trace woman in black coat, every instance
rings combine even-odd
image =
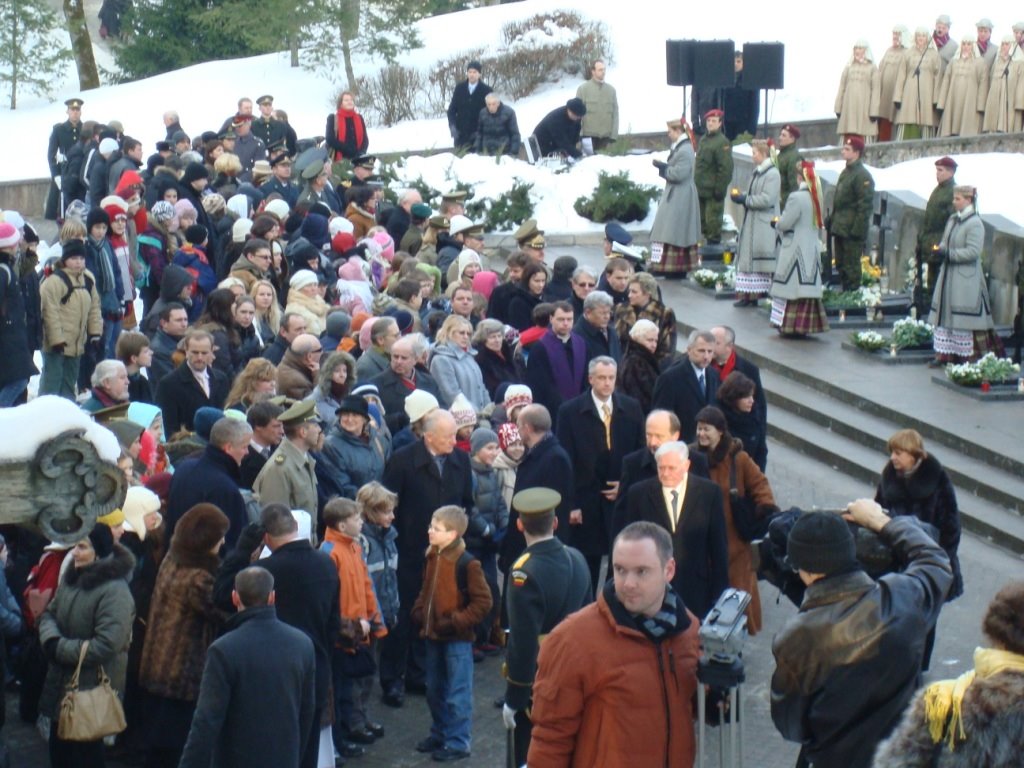
[[[754,381],[739,371],[733,371],[726,378],[717,391],[717,401],[726,418],[730,434],[742,441],[744,450],[758,466],[761,471],[765,471],[767,456],[767,446],[765,429],[754,409],[756,386]]]
[[[346,91],[339,96],[336,113],[328,116],[325,131],[326,144],[334,152],[333,160],[351,160],[365,153],[368,147],[368,138],[364,118],[356,111],[353,93]]]
[[[541,262],[532,262],[524,268],[520,281],[509,302],[508,315],[508,324],[520,331],[525,331],[533,326],[532,312],[534,308],[544,300],[543,296],[547,283],[547,274]]]
[[[621,364],[618,370],[617,390],[638,400],[644,413],[649,413],[652,407],[653,390],[660,371],[659,361],[656,355],[659,342],[659,328],[651,321],[644,318],[635,322],[630,330]]]
[[[196,327],[210,333],[214,340],[214,360],[211,367],[224,373],[229,381],[233,380],[238,367],[241,339],[235,328],[234,311],[235,296],[231,290],[225,288],[212,291],[207,298],[207,302],[203,312],[196,322]]]
[[[521,383],[513,358],[513,351],[504,340],[504,326],[499,320],[485,319],[478,324],[472,339],[473,346],[477,353],[474,359],[481,371],[486,388],[493,402],[499,402],[495,392],[502,383]]]

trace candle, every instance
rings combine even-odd
[[[890,347],[890,356],[893,357],[897,357],[897,350],[898,352],[897,346],[894,342]]]
[[[1022,394],[1024,394],[1024,378],[1020,378],[1019,380],[1018,378],[1018,392]]]
[[[731,194],[734,196],[740,194],[740,190],[739,189],[734,187],[733,189],[732,187]]]
[[[990,382],[986,381],[982,381],[980,388],[983,393],[990,392],[991,386]]]
[[[845,310],[841,309],[840,308],[838,318],[839,316],[839,322],[845,322],[846,317],[846,313]]]

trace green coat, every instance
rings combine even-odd
[[[705,198],[724,199],[733,176],[733,167],[732,146],[728,139],[721,131],[706,134],[700,140],[696,155],[695,180],[699,197]]]
[[[614,87],[605,83],[599,83],[591,79],[586,81],[579,86],[576,96],[586,104],[586,113],[583,117],[581,125],[581,136],[586,137],[594,137],[612,139],[618,139],[618,126],[619,120],[617,98]]]
[[[781,149],[776,157],[776,163],[781,179],[780,207],[784,208],[789,195],[798,188],[799,184],[796,178],[796,171],[802,159],[794,143]]]
[[[270,503],[283,503],[291,509],[301,509],[310,514],[314,535],[317,529],[318,508],[317,483],[315,473],[316,461],[307,453],[301,453],[287,437],[279,445],[271,459],[264,465],[253,484],[253,489],[263,506]]]
[[[843,169],[836,185],[830,231],[834,236],[863,241],[867,239],[873,206],[874,183],[871,175],[859,159]]]
[[[929,197],[920,231],[918,235],[918,242],[921,252],[927,260],[934,261],[931,257],[933,246],[940,244],[948,220],[955,212],[953,205],[953,194],[955,183],[954,179],[949,179],[937,185]]]

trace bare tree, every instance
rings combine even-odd
[[[79,86],[82,91],[98,88],[100,85],[99,76],[90,36],[85,19],[84,0],[63,0],[63,9],[79,78]]]

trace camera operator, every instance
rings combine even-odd
[[[876,502],[862,498],[850,504],[844,517],[874,532],[906,566],[901,573],[883,576],[876,583],[863,571],[856,558],[854,538],[844,519],[831,513],[813,512],[802,515],[789,532],[787,559],[807,588],[799,613],[786,624],[772,644],[777,666],[771,684],[773,722],[784,738],[803,744],[796,767],[832,768],[869,768],[877,744],[896,726],[917,685],[926,635],[934,626],[953,578],[947,554],[910,518],[891,519]]]

